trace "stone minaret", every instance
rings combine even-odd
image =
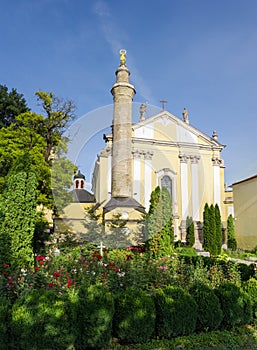
[[[134,86],[129,81],[130,72],[126,66],[126,50],[120,50],[120,64],[116,72],[116,81],[111,90],[114,100],[113,131],[112,160],[112,181],[111,194],[113,198],[122,197],[132,197],[132,162],[131,143],[132,121],[132,101],[136,92]]]

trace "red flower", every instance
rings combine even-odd
[[[3,264],[4,268],[10,267],[9,266],[9,265],[5,263]]]
[[[37,266],[36,265],[35,270],[39,271],[37,270],[40,270],[40,268],[41,267]]]
[[[37,256],[36,259],[36,261],[45,260],[45,256]]]
[[[54,285],[55,284],[51,282],[49,283],[48,284],[49,287],[53,287]]]
[[[69,289],[72,283],[72,280],[70,279],[68,279],[67,282],[67,286]]]
[[[40,265],[44,265],[44,261],[40,261]]]

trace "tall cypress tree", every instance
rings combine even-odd
[[[222,224],[220,210],[218,204],[216,204],[215,207],[215,216],[216,226],[216,230],[215,235],[216,233],[216,240],[215,238],[216,244],[216,253],[218,256],[221,252],[222,244]]]
[[[7,176],[6,181],[6,186],[1,201],[1,210],[2,220],[0,230],[0,253],[2,262],[11,264],[13,267],[24,268],[33,266],[34,259],[33,254],[33,240],[36,218],[36,193],[37,181],[35,173],[31,169],[29,154],[26,154],[19,158],[13,166]]]
[[[209,251],[211,255],[217,255],[217,251],[216,236],[216,224],[215,209],[213,204],[211,204],[209,208],[209,220],[210,236]]]
[[[160,189],[158,186],[152,193],[151,195],[149,212],[146,217],[145,233],[146,241],[146,248],[152,255],[158,256],[165,255],[171,253],[174,239],[174,234],[172,222],[172,210],[170,194],[166,188]]]
[[[237,248],[237,243],[235,234],[234,221],[233,217],[231,214],[228,216],[227,223],[227,247],[233,250],[234,252]]]
[[[186,242],[189,247],[193,247],[194,243],[195,245],[195,240],[194,223],[192,217],[187,217],[186,222]]]
[[[208,204],[206,203],[204,207],[203,218],[203,248],[207,251],[209,251],[210,247],[210,210]]]

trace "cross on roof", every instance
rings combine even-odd
[[[167,104],[167,101],[163,99],[161,100],[160,101],[162,105],[162,110],[164,110],[164,106],[166,102]]]

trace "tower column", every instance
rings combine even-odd
[[[112,161],[112,185],[111,187],[112,197],[132,197],[132,155],[131,142],[132,120],[132,101],[136,92],[134,86],[129,83],[129,77],[130,73],[125,64],[126,62],[123,54],[123,60],[121,54],[120,65],[116,72],[116,81],[111,90],[113,96],[114,102],[113,129]]]

